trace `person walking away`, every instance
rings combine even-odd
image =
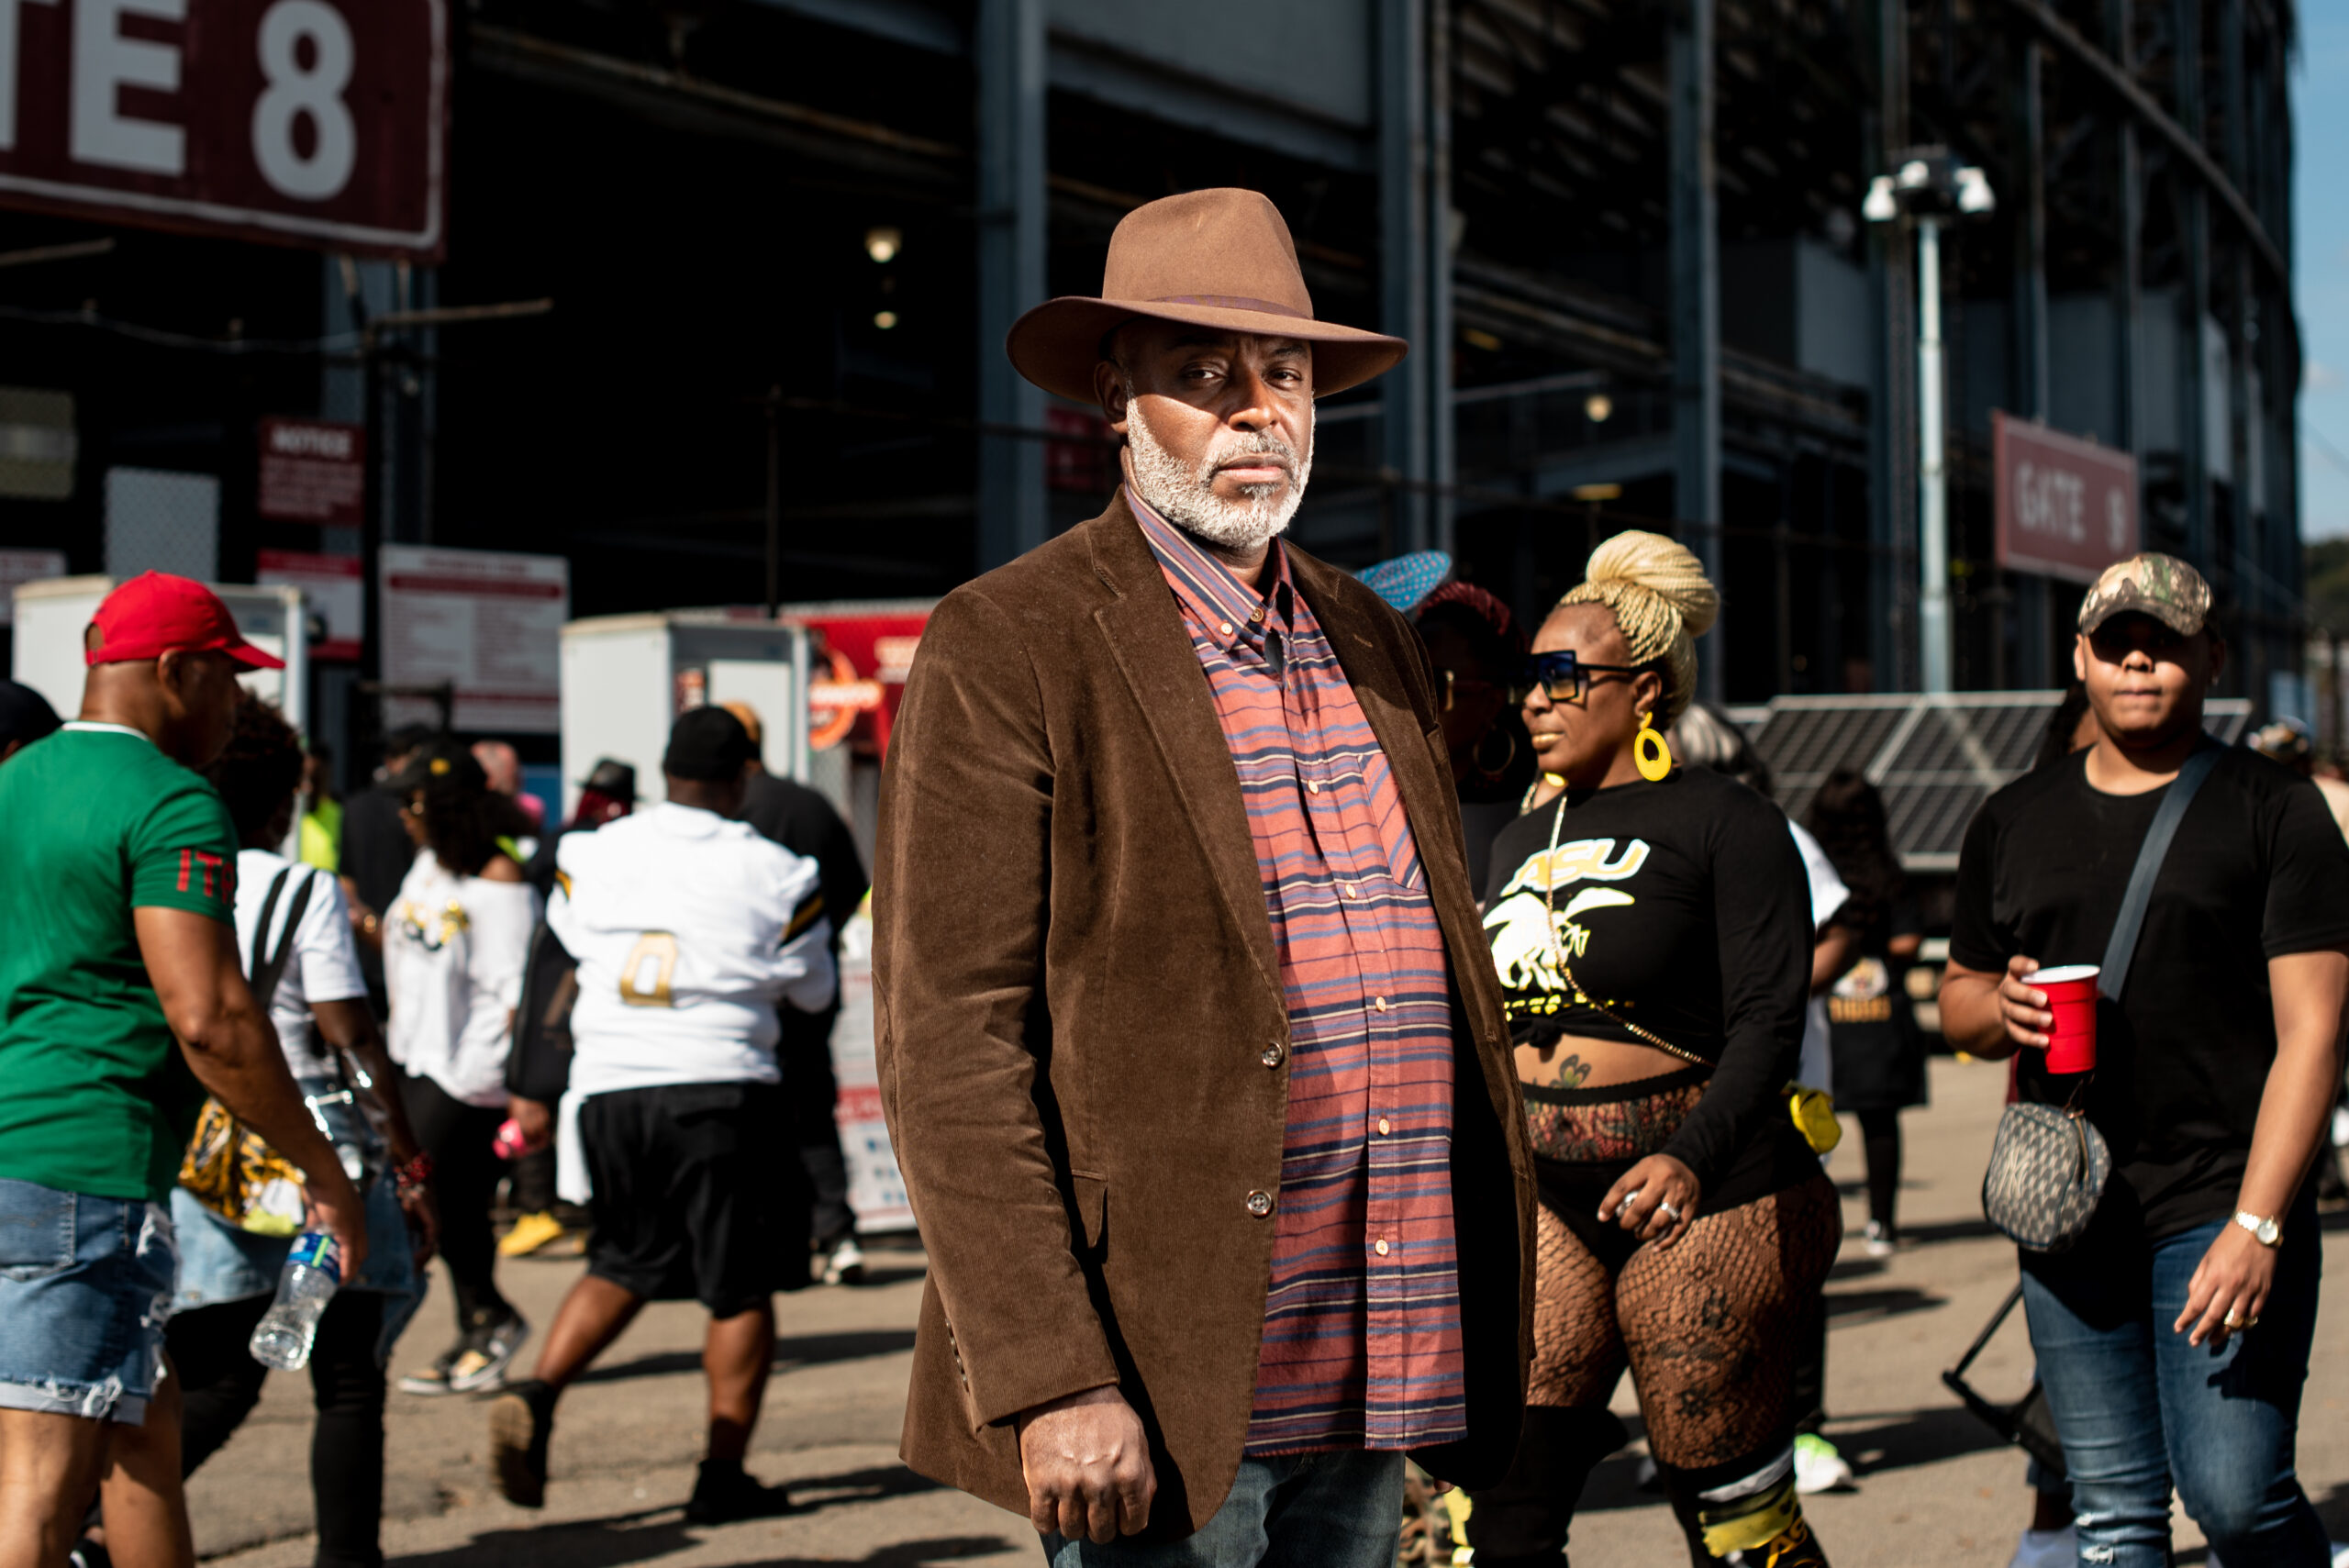
[[[902,1451],[912,1468],[1028,1516],[1055,1568],[1234,1568],[1260,1563],[1387,1568],[1397,1547],[1406,1451],[1440,1479],[1482,1484],[1505,1471],[1521,1421],[1531,1255],[1530,1173],[1497,988],[1481,942],[1431,668],[1408,624],[1361,584],[1281,539],[1309,479],[1315,398],[1365,383],[1403,357],[1402,341],[1315,320],[1286,225],[1265,196],[1227,188],[1163,198],[1126,216],[1111,239],[1101,298],[1060,298],[1024,316],[1007,341],[1014,365],[1048,391],[1097,403],[1124,443],[1123,484],[1102,514],[947,595],[928,620],[885,760],[874,899],[875,1029],[885,1110],[930,1257]]]
[[[2349,962],[2349,850],[2309,783],[2247,750],[2216,751],[2160,862],[2120,1000],[2099,1003],[2092,1075],[2056,1075],[2043,1056],[2052,1022],[2035,968],[2100,961],[2152,821],[2204,745],[2203,696],[2225,665],[2208,585],[2184,561],[2146,553],[2109,567],[2082,602],[2075,657],[2101,734],[2093,748],[2000,790],[1976,814],[1961,850],[1951,962],[1940,989],[1943,1030],[1954,1047],[1990,1058],[2020,1053],[2021,1094],[2034,1104],[2079,1105],[2110,1148],[2112,1169],[2090,1229],[2069,1251],[2021,1255],[2032,1348],[2070,1473],[2081,1561],[2148,1568],[2168,1562],[2172,1486],[2219,1559],[2265,1568],[2317,1568],[2332,1551],[2293,1470],[2296,1428],[2314,1327],[2321,1264],[2309,1173],[2341,1070],[2339,1044]]]
[[[1445,582],[1420,599],[1411,616],[1435,665],[1444,744],[1462,813],[1472,887],[1485,885],[1493,838],[1520,813],[1520,802],[1535,772],[1531,745],[1510,694],[1526,655],[1527,640],[1505,605],[1490,594],[1467,583]]]
[[[1862,1134],[1870,1214],[1865,1249],[1870,1257],[1890,1257],[1898,1243],[1897,1204],[1901,1165],[1899,1111],[1927,1104],[1926,1048],[1906,989],[1906,977],[1921,946],[1921,923],[1891,843],[1883,798],[1863,773],[1847,768],[1831,771],[1812,799],[1809,825],[1853,893],[1840,921],[1859,933],[1851,963],[1832,980],[1828,1000],[1836,1110],[1855,1116]]]
[[[849,1175],[837,1118],[838,1091],[830,1041],[841,1011],[839,998],[818,1014],[786,1005],[778,1009],[784,1098],[813,1194],[810,1249],[826,1284],[860,1284],[865,1264],[849,1199]],[[741,817],[763,836],[818,865],[830,938],[829,953],[837,969],[841,933],[861,906],[870,883],[853,833],[827,797],[796,780],[769,773],[756,756],[763,751],[763,726],[750,704],[732,701],[722,706],[747,728],[754,751]]]
[[[356,1151],[371,1168],[362,1198],[369,1242],[367,1264],[335,1294],[319,1323],[308,1366],[316,1415],[309,1459],[319,1568],[379,1568],[384,1464],[384,1357],[417,1305],[435,1232],[428,1159],[416,1141],[394,1088],[397,1078],[367,1002],[340,886],[329,872],[287,861],[271,849],[245,847],[237,854],[236,936],[249,978],[275,972],[266,1007],[288,1069],[306,1102],[325,1122],[337,1150]],[[242,1230],[175,1185],[170,1208],[180,1248],[180,1277],[164,1340],[182,1389],[181,1473],[192,1474],[231,1437],[258,1403],[268,1370],[249,1352],[250,1336],[271,1305],[293,1239]],[[290,832],[306,759],[295,733],[274,707],[247,691],[239,695],[228,747],[203,772],[218,791],[243,845],[280,845]],[[386,1125],[383,1140],[367,1126],[353,1083],[374,1084]],[[92,1531],[82,1545],[85,1548],[108,1544],[104,1531]]]
[[[0,762],[4,762],[28,746],[57,731],[61,723],[50,704],[38,691],[13,681],[0,681]]]
[[[1523,1436],[1508,1478],[1473,1493],[1469,1535],[1479,1568],[1557,1563],[1586,1476],[1627,1435],[1608,1404],[1628,1365],[1639,1393],[1653,1452],[1696,1563],[1731,1557],[1789,1568],[1826,1562],[1795,1492],[1796,1357],[1787,1351],[1813,1313],[1841,1237],[1840,1205],[1813,1150],[1794,1126],[1786,1093],[1800,1048],[1813,941],[1808,882],[1786,818],[1774,804],[1720,772],[1675,765],[1658,732],[1681,716],[1697,685],[1695,640],[1714,620],[1719,598],[1694,555],[1675,541],[1636,530],[1605,541],[1536,635],[1523,713],[1541,767],[1561,785],[1552,805],[1519,819],[1497,841],[1484,922],[1509,1013],[1541,1190],[1533,1375]]]
[[[705,706],[677,719],[663,759],[666,803],[564,841],[548,927],[580,963],[564,1120],[574,1118],[593,1219],[587,1273],[564,1298],[529,1381],[513,1385],[490,1408],[491,1473],[502,1496],[525,1507],[543,1507],[552,1418],[561,1394],[622,1333],[648,1299],[698,1299],[711,1315],[703,1362],[709,1386],[708,1448],[685,1512],[689,1523],[718,1523],[785,1510],[787,1492],[758,1485],[741,1466],[774,1359],[773,1292],[807,1286],[807,1186],[793,1146],[772,1134],[787,1118],[775,1012],[778,1002],[812,1013],[830,1007],[837,987],[818,863],[769,842],[740,819],[755,749],[745,728],[724,709]],[[518,1098],[514,1113],[536,1142],[551,1130],[551,1106]]]
[[[508,806],[494,793],[470,751],[451,740],[435,739],[418,747],[387,785],[401,799],[403,818],[418,851],[382,926],[384,975],[391,1003],[388,1047],[402,1069],[404,1106],[435,1171],[441,1254],[452,1283],[459,1337],[439,1358],[398,1380],[401,1391],[423,1396],[496,1388],[530,1328],[496,1288],[490,1207],[502,1172],[494,1143],[506,1113],[505,1069],[512,1022],[541,900],[497,841]]]
[[[306,1178],[310,1224],[333,1234],[352,1270],[368,1255],[360,1200],[332,1149],[313,1125],[240,972],[233,930],[236,839],[217,793],[195,772],[228,741],[239,668],[282,667],[244,640],[221,600],[191,580],[147,573],[111,592],[85,632],[86,684],[78,718],[0,766],[0,811],[11,827],[11,851],[0,859],[0,905],[17,913],[0,963],[0,1568],[55,1568],[63,1563],[94,1490],[105,1499],[126,1568],[192,1564],[194,1554],[180,1483],[180,1383],[164,1374],[163,1340],[177,1257],[166,1201],[206,1093],[273,1144]]]
[[[390,784],[417,750],[434,739],[435,730],[415,725],[397,728],[384,738],[383,759],[369,787],[354,794],[345,804],[336,859],[371,998],[379,1018],[387,1016],[388,1006],[384,989],[382,915],[395,898],[415,857],[415,844],[406,824],[402,799]]]

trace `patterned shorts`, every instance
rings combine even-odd
[[[1522,1085],[1532,1151],[1543,1159],[1572,1164],[1629,1164],[1663,1150],[1701,1098],[1712,1069],[1694,1066],[1670,1074],[1597,1088],[1567,1090],[1534,1084]]]

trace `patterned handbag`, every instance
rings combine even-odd
[[[2093,1073],[2082,1078],[2065,1107],[2019,1102],[2006,1107],[1997,1132],[1982,1188],[1985,1217],[2025,1250],[2052,1254],[2065,1251],[2077,1242],[2095,1215],[2112,1165],[2110,1148],[2087,1116],[2084,1100]],[[2129,879],[2099,976],[2100,995],[2117,1001],[2122,992],[2158,873],[2188,807],[2224,749],[2208,741],[2186,759],[2148,828]]]

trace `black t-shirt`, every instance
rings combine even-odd
[[[1920,934],[1921,925],[1916,905],[1905,895],[1869,906],[1857,899],[1846,906],[1842,923],[1857,927],[1858,940],[1854,964],[1831,984],[1827,995],[1834,1097],[1838,1109],[1856,1111],[1902,1108],[1926,1103],[1925,1052],[1906,980],[1915,958],[1894,953],[1894,940]]]
[[[1590,1001],[1717,1067],[1704,1098],[1666,1148],[1709,1186],[1772,1118],[1784,1118],[1780,1096],[1799,1059],[1813,938],[1808,878],[1785,816],[1769,801],[1729,777],[1702,769],[1679,769],[1664,780],[1570,794],[1516,820],[1495,840],[1484,919],[1517,1040],[1552,1032],[1647,1044]],[[1559,973],[1548,931],[1554,909],[1557,948],[1582,990],[1569,988]]]
[[[2086,1096],[2089,1118],[2111,1144],[2116,1169],[2150,1239],[2176,1233],[2232,1213],[2276,1042],[2267,961],[2349,942],[2349,851],[2312,784],[2245,749],[2224,753],[2185,815],[2158,875],[2121,1002],[2099,1004],[2098,1067]],[[2011,954],[2027,953],[2046,966],[2100,963],[2143,840],[2169,786],[2135,795],[2105,795],[2087,784],[2085,751],[2007,786],[1987,801],[1969,828],[1961,855],[1950,955],[1967,969],[2002,973]],[[2041,1053],[2024,1049],[2017,1073],[2023,1099],[2065,1104],[2078,1080],[2047,1073]]]

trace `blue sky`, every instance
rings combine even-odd
[[[2302,528],[2307,539],[2349,535],[2349,6],[2332,0],[2299,6],[2301,60],[2294,87],[2297,135],[2294,188],[2296,226],[2295,260],[2306,369],[2301,405]]]

